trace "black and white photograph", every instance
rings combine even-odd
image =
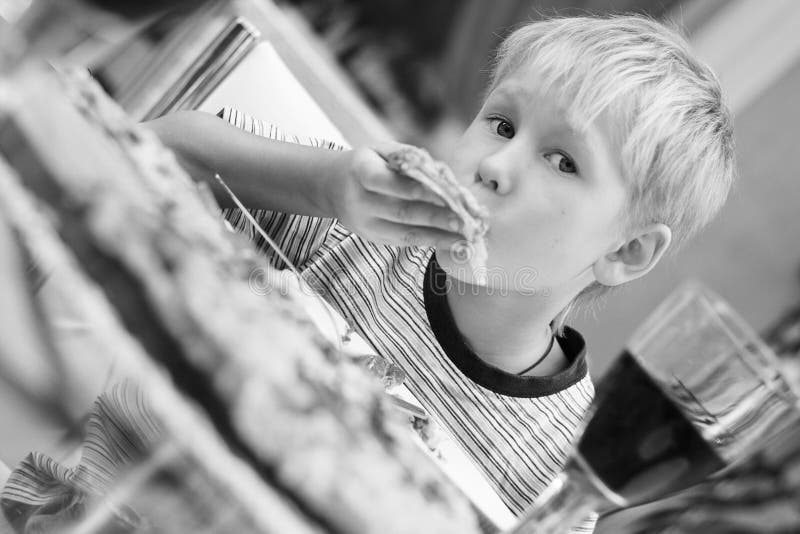
[[[0,534],[800,534],[800,157],[800,2],[793,0],[0,0]]]

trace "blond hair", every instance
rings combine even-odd
[[[654,222],[667,224],[673,232],[673,250],[694,235],[714,217],[726,200],[735,175],[735,166],[732,119],[723,99],[719,81],[709,67],[694,57],[685,38],[663,24],[639,15],[599,17],[556,18],[528,23],[512,32],[498,48],[489,91],[511,73],[523,67],[536,72],[540,90],[553,92],[570,112],[574,123],[589,125],[602,114],[610,118],[629,195],[622,216],[628,229]],[[583,302],[605,292],[606,288],[595,283],[586,288],[575,300]],[[562,327],[566,311],[556,319],[556,327]]]

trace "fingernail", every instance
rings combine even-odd
[[[448,225],[451,231],[458,231],[460,228],[460,224],[459,220],[455,218],[451,218],[449,221]]]

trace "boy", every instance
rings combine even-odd
[[[476,285],[476,273],[448,253],[459,237],[455,216],[413,181],[389,171],[382,157],[394,147],[331,151],[273,142],[239,130],[258,131],[262,125],[229,109],[222,116],[240,129],[203,114],[179,113],[150,124],[198,178],[218,171],[295,264],[305,278],[382,355],[405,369],[409,389],[454,435],[514,513],[522,512],[561,468],[593,393],[581,335],[563,324],[570,306],[646,274],[673,248],[707,223],[724,203],[734,175],[732,128],[715,75],[693,58],[684,39],[657,23],[640,17],[554,19],[522,26],[502,43],[486,100],[458,143],[449,163],[460,182],[490,211],[488,286]],[[248,227],[241,214],[231,210],[228,218],[242,230]]]

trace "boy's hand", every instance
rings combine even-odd
[[[388,169],[384,156],[403,146],[395,142],[371,148],[360,148],[342,153],[332,171],[331,177],[327,182],[327,198],[336,217],[350,230],[371,241],[384,244],[406,246],[410,245],[449,248],[455,243],[462,240],[460,219],[432,192],[417,181]]]

